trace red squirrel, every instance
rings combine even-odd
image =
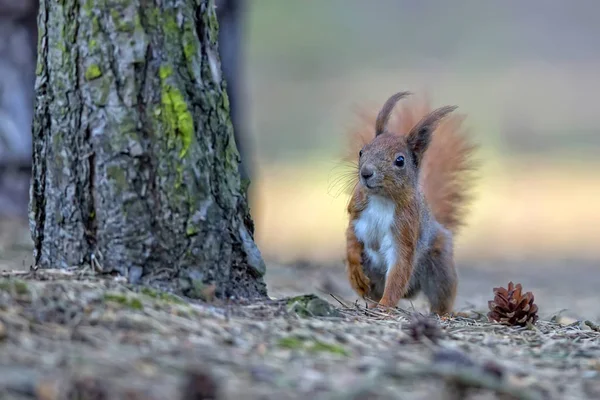
[[[412,93],[400,92],[389,97],[376,117],[364,115],[368,124],[356,131],[364,144],[356,153],[358,157],[358,181],[352,193],[348,207],[349,223],[346,231],[347,249],[346,257],[348,278],[352,287],[360,296],[375,301],[370,307],[396,307],[400,300],[414,298],[421,290],[428,299],[431,312],[441,315],[451,312],[456,296],[458,278],[454,263],[453,238],[463,224],[471,187],[470,171],[475,169],[470,157],[476,146],[469,142],[461,125],[464,117],[451,114],[457,106],[446,106],[433,110],[407,105],[397,114],[396,124],[390,127],[389,120],[397,102]]]

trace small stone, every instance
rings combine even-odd
[[[315,316],[319,316],[330,317],[338,315],[337,311],[326,301],[320,298],[316,298],[308,302],[307,309],[311,314]]]
[[[338,311],[330,304],[326,301],[313,294],[303,295],[290,298],[287,302],[289,312],[293,312],[304,317],[335,317],[339,316]]]

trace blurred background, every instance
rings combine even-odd
[[[345,280],[343,261],[346,195],[334,182],[344,171],[341,162],[346,130],[354,120],[353,107],[366,104],[378,107],[394,91],[407,90],[428,98],[433,106],[455,104],[467,116],[466,124],[480,147],[478,155],[481,166],[468,226],[456,242],[457,263],[461,277],[457,307],[485,308],[494,288],[514,280],[535,293],[543,318],[567,308],[569,313],[600,319],[596,285],[600,280],[600,214],[594,204],[600,204],[600,163],[597,156],[600,145],[600,49],[599,2],[588,0],[571,3],[555,0],[484,2],[472,0],[436,1],[382,0],[367,2],[359,0],[217,0],[224,72],[229,84],[237,140],[244,163],[241,175],[251,178],[250,194],[257,241],[268,265],[267,280],[271,296],[308,292],[335,293],[353,302],[356,298]],[[12,190],[29,177],[15,178],[21,169],[14,156],[29,157],[33,69],[19,66],[35,59],[35,12],[35,1],[0,1],[0,156],[13,155],[10,169],[2,162],[0,205],[4,217],[0,234],[6,236],[0,254],[5,268],[27,264],[28,234],[23,218],[15,217],[27,202],[27,193],[16,198]],[[23,229],[20,236],[13,227],[16,219]],[[28,47],[19,44],[18,40],[33,43]],[[22,137],[15,144],[8,137]]]

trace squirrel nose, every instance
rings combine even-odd
[[[365,179],[367,179],[373,176],[374,174],[374,170],[372,166],[368,165],[364,165],[361,169],[361,176]]]

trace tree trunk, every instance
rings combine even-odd
[[[253,240],[253,224],[238,173],[239,156],[234,139],[218,52],[218,26],[213,2],[205,0],[65,0],[60,2],[45,0],[40,2],[38,58],[33,136],[33,174],[31,187],[30,220],[36,264],[42,268],[90,265],[105,272],[119,272],[131,281],[169,287],[192,297],[201,296],[207,284],[215,284],[217,297],[253,297],[266,295],[263,260]]]

